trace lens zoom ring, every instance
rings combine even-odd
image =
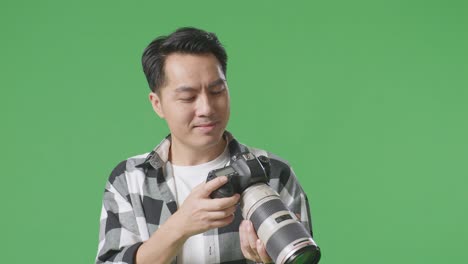
[[[277,212],[285,210],[288,211],[288,210],[279,198],[277,199],[269,200],[261,205],[255,210],[250,218],[255,228],[255,230],[258,230],[263,221],[273,214]]]

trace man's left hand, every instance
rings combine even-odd
[[[252,222],[248,220],[243,220],[239,228],[239,232],[241,247],[244,257],[248,259],[256,262],[267,263],[273,263],[272,259],[269,256],[262,241],[258,237],[254,229]]]

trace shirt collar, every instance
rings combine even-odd
[[[167,135],[148,155],[144,162],[135,166],[141,168],[147,168],[150,166],[157,170],[166,164],[169,158],[169,153],[171,142],[171,134]],[[228,142],[228,146],[229,152],[231,157],[238,153],[245,151],[246,147],[235,140],[231,133],[226,130],[223,134],[224,139]]]

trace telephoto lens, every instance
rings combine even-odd
[[[315,264],[319,262],[321,254],[320,250],[305,227],[300,222],[294,214],[287,209],[277,193],[267,185],[262,183],[258,183],[247,188],[241,195],[241,201],[240,205],[244,219],[250,220],[253,224],[259,238],[265,244],[267,253],[278,264],[300,264],[304,263],[311,264]]]
[[[277,192],[268,186],[270,170],[270,160],[264,156],[257,157],[249,152],[242,152],[231,158],[231,165],[218,169],[209,172],[207,179],[209,181],[221,176],[228,176],[228,182],[209,195],[213,198],[229,197],[237,193],[241,194],[240,208],[244,219],[250,220],[253,224],[259,238],[265,244],[266,250],[270,257],[278,264],[315,264],[319,262],[321,254],[319,248],[314,241],[308,231],[299,220],[296,215],[287,209]]]

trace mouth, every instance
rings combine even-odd
[[[218,122],[211,122],[207,123],[203,123],[195,125],[194,128],[202,131],[203,132],[209,132],[211,131],[217,126]]]

